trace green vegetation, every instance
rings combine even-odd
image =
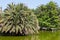
[[[38,7],[35,9],[29,9],[28,7],[21,3],[19,4],[12,4],[14,3],[8,4],[8,6],[4,11],[1,15],[0,13],[0,27],[1,25],[0,29],[0,33],[7,34],[11,35],[9,34],[14,35],[25,35],[38,33],[38,31],[40,28],[41,27],[55,28],[59,28],[60,30],[60,9],[57,5],[57,4],[51,1],[45,5],[42,5]],[[54,36],[52,33],[52,38]]]
[[[59,16],[60,14],[58,10],[59,10],[59,8],[56,3],[55,3],[51,1],[45,5],[42,5],[36,8],[34,11],[37,16],[37,19],[38,17],[40,27],[50,27],[48,28],[52,27],[59,28],[60,26],[60,20]]]
[[[44,32],[39,32],[39,34],[38,35],[34,35],[24,36],[0,36],[0,40],[60,40],[60,31],[55,32],[51,32],[45,31],[46,32],[42,31]]]

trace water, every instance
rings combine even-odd
[[[54,32],[50,32],[47,31],[43,32],[39,32],[39,34],[26,36],[0,36],[0,40],[60,40],[60,31]]]

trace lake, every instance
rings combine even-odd
[[[60,40],[60,31],[54,32],[49,31],[51,32],[48,31],[40,31],[39,34],[26,36],[0,36],[0,40]]]

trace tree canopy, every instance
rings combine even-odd
[[[35,13],[36,14],[39,21],[39,25],[42,27],[59,27],[60,25],[59,15],[58,8],[57,4],[51,1],[45,5],[42,5],[36,8]]]

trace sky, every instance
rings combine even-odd
[[[6,4],[9,4],[13,2],[14,4],[23,3],[27,6],[32,9],[34,8],[34,9],[38,6],[42,4],[45,4],[51,1],[52,1],[56,2],[59,7],[60,5],[60,0],[0,0],[0,8],[1,6],[3,11],[8,5]]]

